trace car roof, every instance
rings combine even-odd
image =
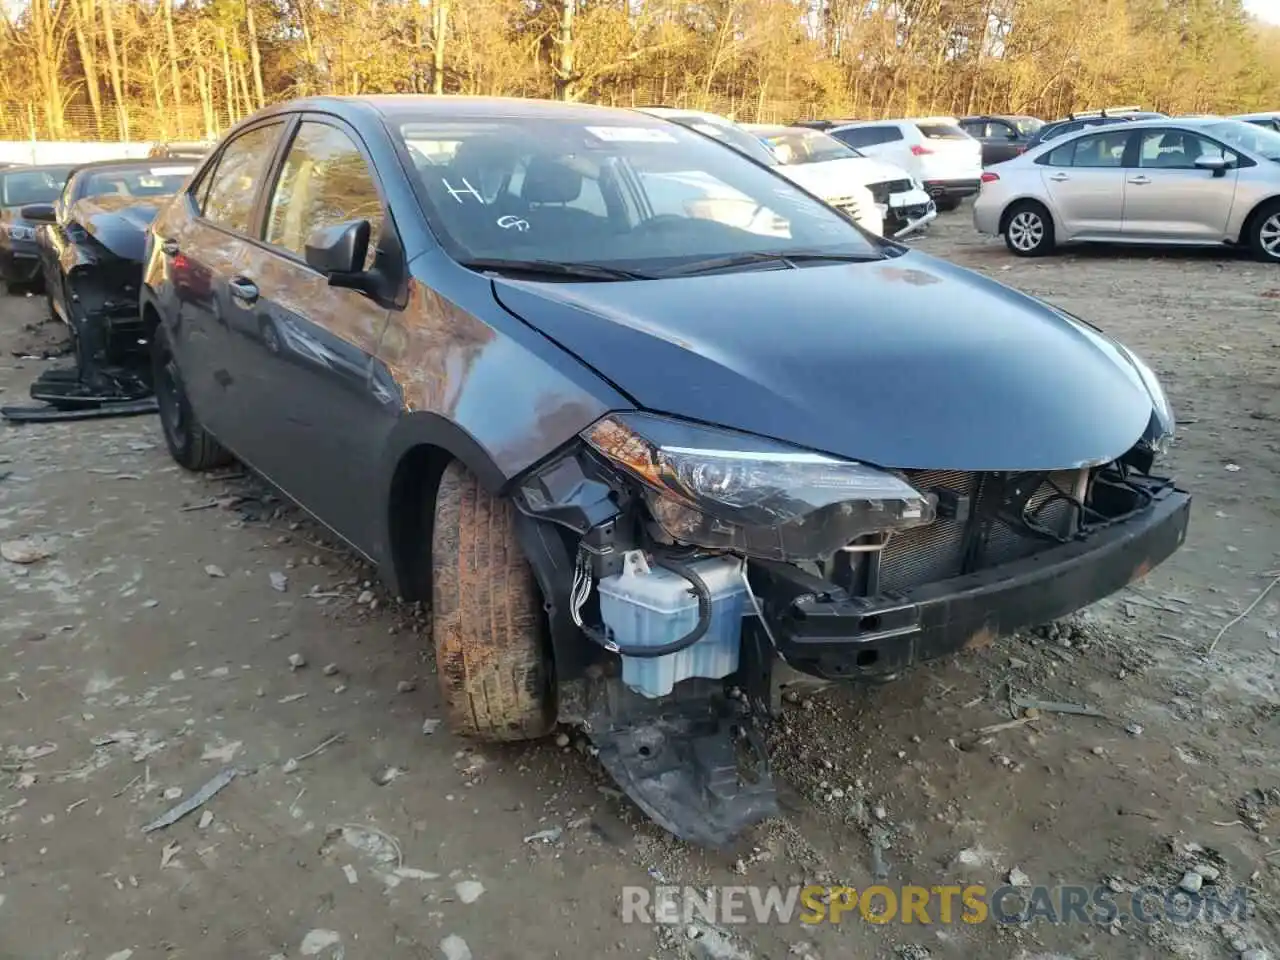
[[[782,124],[766,124],[755,123],[741,125],[746,129],[754,133],[768,135],[774,135],[789,132],[806,133],[825,132],[809,127],[805,127]]]
[[[1257,119],[1270,119],[1280,117],[1280,111],[1263,111],[1259,112],[1232,115],[1228,118],[1238,120],[1247,121]]]
[[[73,174],[88,170],[141,167],[157,167],[175,165],[189,166],[190,162],[175,158],[154,158],[143,157],[139,158],[122,158],[66,164],[60,166],[71,166]]]
[[[953,116],[929,116],[925,117],[895,118],[888,118],[877,120],[863,120],[844,122],[837,125],[842,128],[847,127],[877,125],[917,125],[923,123],[939,123],[958,124],[959,120]]]
[[[261,117],[310,110],[343,114],[376,114],[391,122],[422,118],[424,114],[445,119],[528,118],[532,119],[595,120],[603,121],[624,116],[635,116],[640,110],[559,101],[510,97],[480,97],[445,95],[385,94],[362,96],[320,96],[301,98],[281,103],[255,114],[242,123]]]
[[[73,171],[80,166],[71,161],[62,163],[50,163],[34,165],[29,165],[18,163],[13,163],[0,168],[0,174],[35,171],[40,172],[48,170],[64,170]]]

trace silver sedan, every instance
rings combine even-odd
[[[1003,235],[1010,250],[1020,256],[1041,256],[1066,243],[1081,242],[1241,246],[1248,248],[1261,260],[1280,263],[1280,133],[1238,120],[1214,117],[1154,119],[1092,128],[1067,138],[1056,139],[986,171],[974,209],[975,227],[984,234]]]

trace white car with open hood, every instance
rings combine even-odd
[[[830,176],[826,172],[801,165],[783,166],[771,148],[753,133],[725,118],[708,112],[669,107],[644,107],[640,112],[665,119],[708,136],[766,166],[771,167],[801,187],[847,215],[861,227],[878,235],[885,235],[885,217],[882,207],[878,205],[871,190],[855,178]]]
[[[885,222],[885,234],[897,238],[918,231],[936,218],[936,206],[921,183],[908,171],[885,161],[869,157],[818,130],[780,125],[747,124],[744,128],[760,137],[773,151],[781,166],[780,172],[811,192],[821,195],[840,191],[843,184],[858,183],[870,190]]]

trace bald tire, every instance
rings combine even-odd
[[[480,739],[510,741],[536,738],[548,733],[554,724],[542,635],[544,614],[539,590],[530,567],[518,548],[512,505],[489,494],[469,471],[455,460],[444,472],[436,496],[432,534],[432,624],[439,682],[452,728],[462,735]]]

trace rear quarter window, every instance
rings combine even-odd
[[[968,134],[956,124],[931,122],[927,123],[917,123],[916,127],[926,139],[968,139]]]
[[[832,131],[831,135],[842,141],[848,146],[856,148],[903,140],[903,134],[897,126],[875,126],[873,127],[858,127]]]

